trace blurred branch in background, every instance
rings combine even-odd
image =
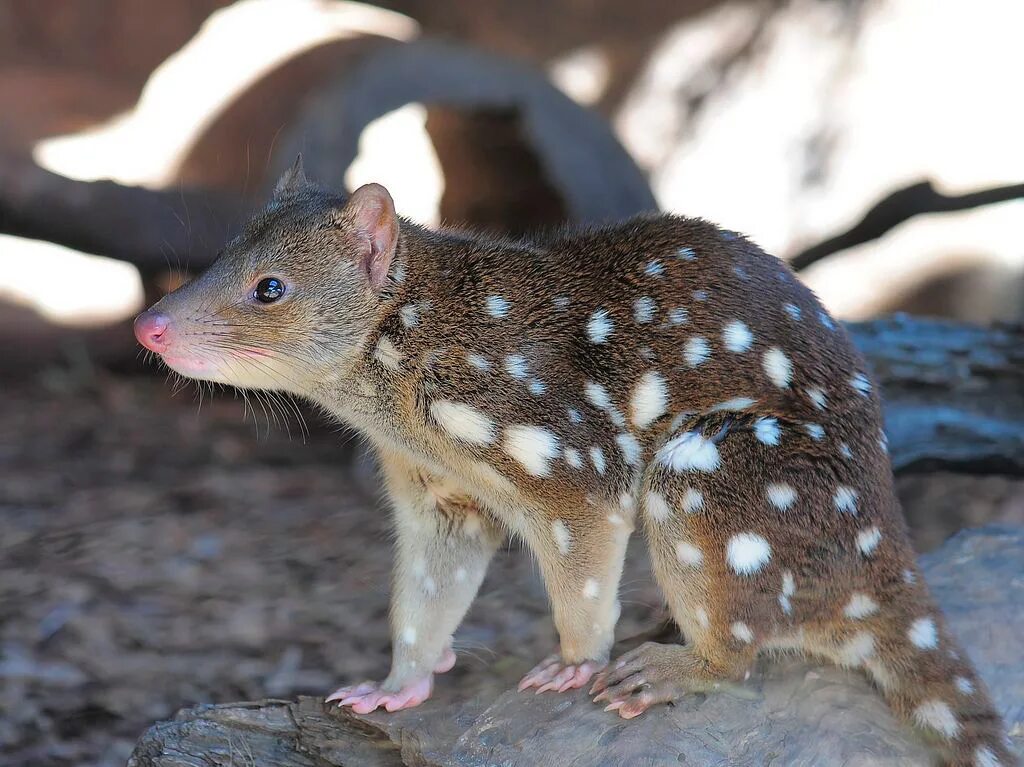
[[[135,265],[145,277],[189,266],[193,258],[200,266],[208,263],[242,219],[246,209],[241,199],[235,195],[195,189],[157,190],[126,186],[110,181],[79,182],[47,171],[26,158],[7,158],[0,160],[0,233],[53,242],[81,251],[118,259]]]
[[[868,210],[856,225],[845,231],[808,248],[795,255],[789,262],[795,270],[802,270],[834,253],[877,239],[907,220],[918,215],[959,211],[1012,200],[1024,197],[1024,184],[1005,185],[959,195],[946,195],[936,190],[931,181],[923,181],[893,192]]]

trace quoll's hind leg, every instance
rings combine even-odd
[[[591,504],[564,515],[535,522],[526,535],[528,544],[538,560],[552,604],[553,616],[560,640],[560,652],[548,657],[528,673],[520,683],[519,689],[537,688],[537,692],[552,690],[560,692],[585,686],[607,662],[619,613],[618,590],[628,538],[633,528],[633,500],[627,496],[624,503]]]
[[[723,414],[689,423],[669,440],[646,471],[642,493],[643,521],[656,575],[673,615],[687,639],[686,647],[645,645],[626,655],[599,679],[594,691],[626,718],[637,715],[654,703],[669,701],[689,691],[715,689],[715,684],[742,679],[762,646],[802,648],[805,635],[840,616],[853,591],[866,582],[867,574],[856,569],[858,531],[873,524],[888,531],[892,524],[859,512],[858,505],[872,504],[877,492],[853,458],[853,449],[822,429],[782,425],[770,418],[736,423]]]
[[[391,673],[382,683],[366,682],[341,688],[326,698],[363,714],[382,706],[389,711],[416,706],[432,694],[434,674],[450,670],[456,661],[450,640],[480,586],[489,562],[503,536],[501,530],[466,497],[423,475],[419,470],[394,457],[382,456],[382,464],[394,507],[397,544],[391,611],[393,653]]]
[[[875,679],[895,713],[923,732],[942,755],[944,765],[1016,765],[1001,737],[1001,724],[978,676],[954,642],[918,571],[899,509],[883,445],[856,420],[852,426],[800,424],[784,426],[768,419],[723,430],[719,424],[695,424],[665,445],[645,475],[643,518],[656,573],[673,615],[687,637],[687,646],[645,645],[619,659],[597,682],[593,691],[626,718],[693,690],[706,690],[741,676],[761,648],[789,648],[824,657],[846,667],[863,668]]]

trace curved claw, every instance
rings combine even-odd
[[[369,682],[340,688],[326,698],[326,702],[338,701],[339,707],[350,706],[355,713],[364,714],[369,713],[381,707],[390,712],[416,706],[429,698],[432,693],[433,683],[433,674],[410,682],[397,691],[392,692],[383,690],[380,684]]]
[[[557,654],[548,657],[528,673],[521,681],[518,686],[518,691],[523,691],[531,687],[536,687],[536,694],[551,690],[561,692],[584,687],[590,680],[606,664],[598,661],[585,661],[579,664],[565,664]]]

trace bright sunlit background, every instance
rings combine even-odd
[[[581,44],[554,19],[537,41],[480,30],[477,42],[533,59],[568,96],[607,115],[619,139],[648,175],[657,201],[667,211],[704,216],[745,233],[783,258],[850,226],[874,203],[896,188],[927,179],[945,193],[958,194],[1024,179],[1024,107],[1014,95],[1024,63],[1024,51],[1017,38],[1024,25],[1024,4],[994,1],[934,3],[929,0],[875,0],[854,3],[795,0],[780,6],[758,2],[639,4],[657,24],[587,25],[594,39]],[[172,189],[181,182],[183,160],[249,87],[322,45],[369,36],[405,41],[422,35],[422,23],[409,15],[357,3],[316,0],[243,0],[210,4],[209,18],[175,19],[184,38],[189,22],[197,24],[186,42],[155,65],[131,104],[85,120],[73,93],[4,110],[7,130],[43,168],[70,178]],[[1024,299],[1024,203],[1017,200],[961,213],[919,217],[876,240],[837,255],[805,272],[805,278],[839,317],[863,318],[901,308],[922,309],[912,298],[930,281],[960,273],[956,291],[933,301],[932,311],[978,321],[1021,316]],[[7,237],[0,241],[0,256],[14,280],[16,300],[57,321],[92,323],[128,317],[142,304],[139,286],[119,263]],[[409,104],[371,122],[359,140],[359,155],[343,175],[350,187],[374,179],[390,187],[402,214],[435,225],[446,180],[425,128],[424,105]],[[31,62],[38,52],[22,41],[0,67],[0,95],[9,101],[32,81],[45,87],[47,74],[60,83],[60,61]],[[79,77],[115,81],[128,77],[100,55]],[[218,155],[245,154],[245,144],[221,144]],[[509,3],[495,3],[485,14],[508,11]],[[97,287],[87,292],[74,289],[85,278]],[[52,131],[52,126],[76,122],[74,131]],[[266,166],[267,157],[252,157],[252,166]]]

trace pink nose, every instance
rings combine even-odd
[[[151,310],[147,310],[139,315],[134,322],[134,332],[138,342],[148,349],[159,353],[164,351],[167,346],[167,331],[170,324],[170,318],[165,314]]]

